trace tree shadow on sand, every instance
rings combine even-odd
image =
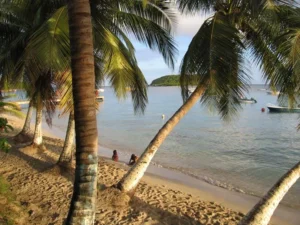
[[[140,212],[142,211],[148,214],[148,217],[150,217],[154,220],[158,222],[156,223],[150,223],[153,224],[169,224],[188,225],[203,225],[207,223],[202,223],[191,217],[187,215],[180,215],[178,211],[178,213],[174,212],[174,213],[164,209],[155,206],[148,203],[137,197],[133,196],[130,205],[134,210],[134,212]],[[131,215],[128,215],[129,217],[133,215]],[[148,221],[143,221],[146,222]]]
[[[25,144],[16,144],[12,138],[7,138],[12,147],[8,154],[10,154],[22,159],[27,162],[27,164],[35,170],[41,173],[48,173],[54,175],[61,175],[68,179],[68,180],[73,182],[74,172],[69,169],[59,167],[56,163],[58,159],[59,154],[62,149],[57,143],[56,139],[45,137],[45,148],[33,148]]]

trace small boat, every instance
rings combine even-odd
[[[268,103],[267,106],[267,107],[269,110],[269,112],[277,112],[279,113],[283,112],[292,113],[300,113],[300,108],[292,108],[281,106],[276,105]]]
[[[104,89],[99,88],[98,91],[100,92],[104,92]]]
[[[239,101],[242,103],[252,104],[257,103],[257,102],[258,101],[253,98],[248,99],[246,98],[241,98]]]
[[[194,92],[196,88],[194,87],[189,87],[188,89],[190,93],[193,93]]]
[[[273,95],[278,96],[280,93],[280,91],[267,91],[266,93],[270,95]]]
[[[99,102],[103,102],[104,100],[104,96],[96,96],[96,100]]]

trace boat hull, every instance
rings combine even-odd
[[[240,100],[241,103],[251,104],[255,104],[257,102],[254,100]]]
[[[300,113],[300,108],[294,108],[282,107],[270,105],[267,105],[267,107],[269,110],[269,112],[280,113]]]

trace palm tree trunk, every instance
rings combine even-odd
[[[75,178],[72,198],[69,213],[67,219],[66,224],[82,224],[89,225],[94,224],[96,199],[97,195],[97,176],[98,158],[97,154],[98,148],[98,140],[94,90],[95,86],[94,60],[93,51],[93,42],[91,16],[89,0],[68,0],[68,9],[70,33],[71,56],[72,78],[74,105],[75,126],[76,138],[76,159]]]
[[[42,135],[42,106],[38,103],[37,102],[36,113],[36,119],[34,135],[33,140],[33,145],[38,146],[40,146],[42,143],[43,138]]]
[[[277,182],[268,192],[252,209],[242,220],[238,225],[265,225],[269,224],[269,222],[273,214],[280,202],[288,191],[299,178],[300,176],[300,162],[299,162],[277,181]]]
[[[136,164],[129,170],[117,185],[117,188],[124,192],[129,192],[133,191],[143,176],[150,163],[156,152],[165,139],[178,123],[186,114],[198,101],[203,93],[203,88],[197,87],[188,99],[176,112],[163,126],[152,140],[141,156],[138,160]]]
[[[70,112],[68,123],[68,125],[65,140],[63,149],[59,159],[58,164],[64,166],[69,167],[71,166],[73,151],[73,144],[75,133],[75,125],[74,116],[74,112]]]
[[[17,141],[23,143],[23,142],[27,142],[32,141],[30,137],[30,126],[31,120],[33,109],[33,104],[32,99],[29,103],[29,105],[26,117],[25,122],[23,126],[23,129],[13,138]]]
[[[24,125],[22,131],[21,130],[20,134],[27,135],[30,133],[30,126],[31,120],[33,109],[33,104],[32,99],[29,103],[29,107],[27,113]]]

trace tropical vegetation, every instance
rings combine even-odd
[[[151,82],[150,86],[180,86],[180,75],[168,75],[155,79]],[[190,85],[197,85],[197,79],[194,80],[196,81],[191,81]]]
[[[64,114],[70,114],[64,149],[59,160],[59,164],[69,164],[72,160],[72,147],[75,129],[76,137],[76,163],[74,189],[66,224],[94,224],[97,189],[98,157],[98,140],[96,116],[95,87],[106,79],[110,82],[118,98],[125,98],[127,87],[131,89],[131,95],[135,112],[143,113],[147,103],[147,84],[135,57],[133,44],[127,36],[132,35],[150,48],[159,51],[168,65],[173,68],[176,49],[171,35],[174,16],[161,1],[119,0],[76,0],[67,2],[56,0],[36,1],[0,0],[1,5],[0,14],[0,61],[1,87],[8,81],[15,83],[22,82],[30,101],[24,128],[18,136],[29,136],[32,111],[36,107],[35,129],[32,143],[38,146],[42,145],[42,111],[46,107],[46,120],[50,126],[56,108],[55,101],[57,90],[62,94],[61,105]],[[295,95],[299,92],[298,84],[299,80],[299,10],[283,1],[231,1],[177,0],[181,13],[213,12],[211,16],[204,22],[194,37],[181,63],[180,76],[167,76],[153,81],[153,85],[180,84],[184,103],[157,133],[137,162],[115,187],[125,192],[133,192],[160,146],[171,131],[186,114],[199,100],[204,104],[213,106],[223,119],[229,119],[236,115],[240,107],[239,97],[248,89],[249,77],[244,61],[245,52],[250,51],[253,58],[262,69],[266,80],[281,88],[281,92],[288,95],[292,106],[296,101]],[[299,178],[299,163],[274,186],[268,194],[244,219],[240,224],[266,224],[289,187]],[[196,85],[194,93],[189,93],[189,87]],[[5,149],[6,143],[1,141],[0,145]]]
[[[1,20],[6,32],[1,35],[9,47],[1,49],[1,63],[6,64],[10,60],[9,69],[3,66],[2,75],[8,76],[12,71],[28,83],[28,95],[37,110],[36,121],[33,143],[39,146],[42,142],[41,127],[42,110],[46,104],[47,114],[46,121],[50,123],[55,107],[53,103],[54,87],[60,88],[65,79],[62,75],[69,70],[72,61],[72,86],[64,86],[69,90],[73,90],[75,123],[76,127],[76,163],[77,161],[73,199],[67,223],[75,223],[79,221],[92,224],[94,211],[97,163],[97,131],[95,119],[95,75],[100,81],[107,77],[115,89],[117,97],[122,98],[126,96],[126,87],[132,87],[132,98],[136,112],[143,112],[147,102],[146,83],[135,59],[133,46],[126,35],[133,34],[140,41],[145,43],[152,49],[157,49],[170,66],[174,65],[174,55],[176,49],[170,36],[171,28],[171,21],[167,14],[158,6],[154,4],[146,5],[139,1],[115,1],[109,1],[105,2],[91,1],[91,18],[83,18],[87,24],[79,26],[76,18],[81,20],[82,12],[88,12],[90,7],[89,1],[69,3],[68,10],[62,1],[49,1],[35,1],[33,7],[29,1],[22,1],[23,5],[16,1],[2,1],[6,6],[1,15],[6,19]],[[85,43],[92,43],[93,39],[89,37],[94,33],[94,43],[86,46],[87,48],[79,48],[82,34],[76,32],[81,29],[86,32],[89,26],[89,32],[85,37],[89,42],[81,40]],[[86,205],[81,208],[76,208],[82,201],[87,202],[86,196],[90,196],[90,204]],[[89,177],[92,190],[88,191],[82,183],[87,184],[85,176]],[[84,63],[78,55],[85,55],[87,52],[87,59]],[[73,15],[69,17],[70,27],[76,27],[76,29],[68,29],[68,13]],[[27,121],[30,121],[31,111],[29,106]],[[23,26],[27,28],[24,30],[14,29]],[[74,39],[78,39],[70,50]],[[19,24],[25,20],[27,24]],[[15,54],[17,50],[22,54]],[[39,16],[33,13],[41,13]],[[78,63],[73,63],[78,59]],[[87,75],[85,71],[90,71]],[[93,28],[91,25],[92,18]]]
[[[245,50],[250,50],[254,59],[263,70],[265,79],[282,87],[282,93],[287,94],[292,102],[298,87],[298,70],[299,54],[298,33],[299,25],[295,22],[298,17],[293,7],[279,1],[263,1],[259,2],[251,1],[206,1],[178,0],[180,11],[194,13],[201,11],[214,11],[213,15],[204,22],[192,40],[181,64],[181,72],[180,81],[184,103],[165,124],[151,141],[137,162],[116,186],[121,190],[127,192],[132,192],[144,174],[156,152],[167,136],[182,118],[199,99],[203,104],[213,106],[219,113],[221,118],[229,119],[237,113],[240,108],[239,98],[247,89],[249,82],[249,78],[244,62]],[[283,177],[268,194],[255,208],[260,208],[252,211],[240,224],[258,224],[267,224],[280,201],[288,189],[299,177],[298,164],[287,175],[295,175],[286,179]],[[193,79],[198,79],[198,85],[193,93],[189,94],[189,87]],[[293,25],[292,30],[290,24],[284,24],[280,21],[288,21]],[[275,39],[281,36],[286,37],[280,42]]]
[[[167,76],[163,76],[153,80],[150,85],[151,86],[180,86],[180,76],[178,75],[165,75]]]

